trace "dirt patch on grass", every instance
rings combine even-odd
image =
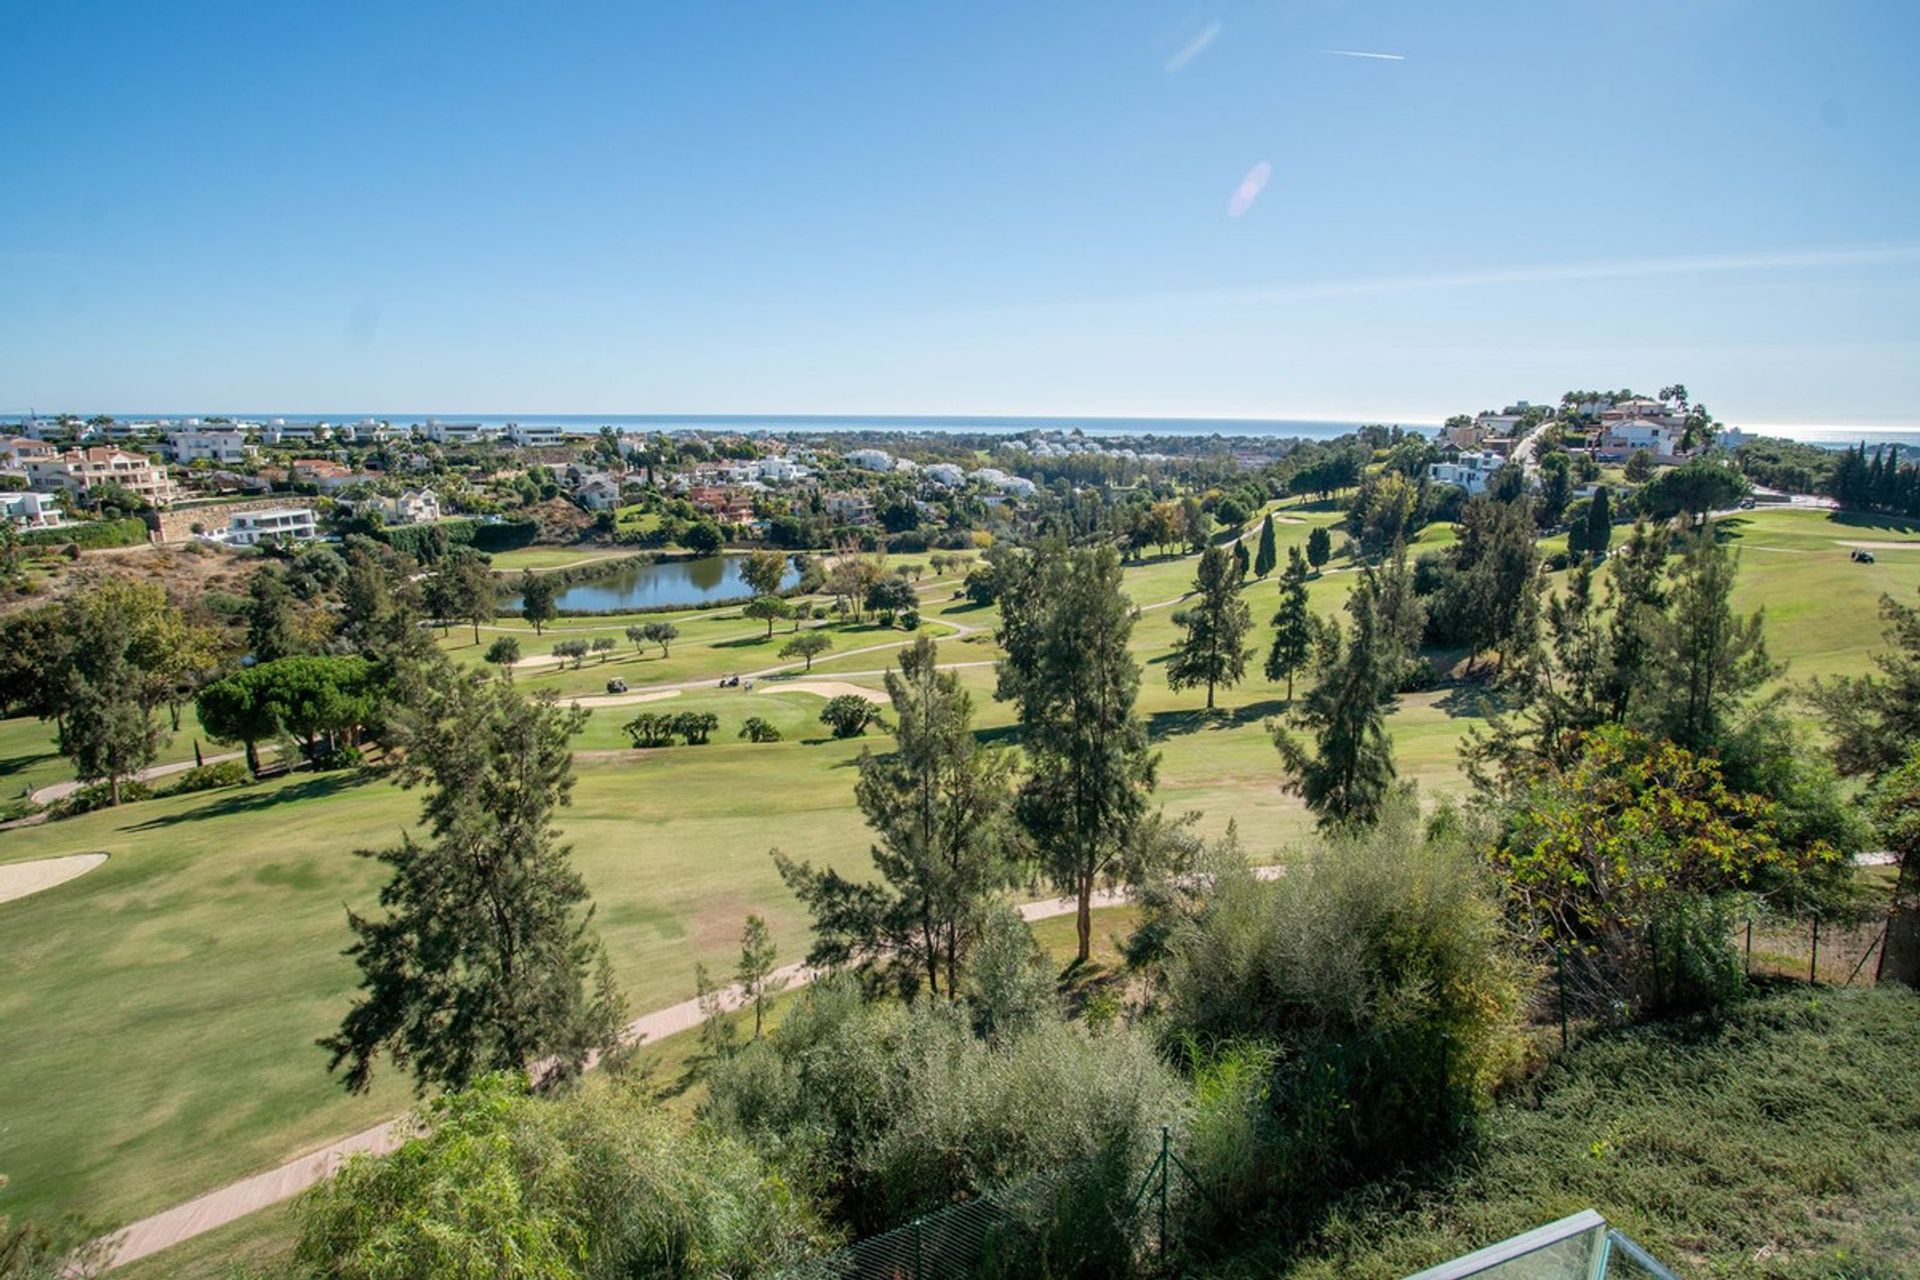
[[[109,856],[104,851],[0,865],[0,904],[49,889],[85,874],[106,862]]]

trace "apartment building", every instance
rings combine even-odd
[[[29,460],[25,468],[30,488],[42,492],[64,492],[78,496],[97,486],[112,484],[133,492],[155,508],[169,506],[174,498],[173,487],[165,469],[145,455],[105,446],[68,449],[51,457]]]
[[[258,451],[247,440],[246,430],[236,425],[213,425],[209,426],[184,426],[172,429],[168,436],[169,450],[175,462],[186,464],[202,460],[222,464],[241,464]]]

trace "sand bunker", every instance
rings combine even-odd
[[[759,693],[803,692],[830,698],[843,695],[855,695],[877,704],[888,704],[890,700],[885,693],[841,681],[810,681],[767,685],[755,690]]]
[[[109,860],[106,853],[90,853],[0,865],[0,903],[24,897],[51,888],[89,872]]]

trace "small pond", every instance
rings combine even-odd
[[[716,555],[704,558],[632,565],[619,571],[562,588],[556,599],[556,607],[563,612],[621,613],[747,598],[753,594],[742,575],[745,557]],[[795,585],[800,575],[789,562],[782,589]],[[504,609],[517,612],[521,604],[518,595],[504,601]]]

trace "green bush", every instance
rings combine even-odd
[[[170,788],[170,794],[186,794],[244,784],[251,778],[244,762],[230,760],[200,766],[182,773]]]
[[[1469,1132],[1519,1055],[1518,1010],[1526,974],[1481,865],[1455,822],[1424,833],[1416,804],[1402,799],[1370,831],[1328,838],[1314,858],[1272,881],[1257,880],[1244,867],[1219,869],[1214,887],[1170,933],[1164,967],[1165,1031],[1173,1044],[1215,1045],[1242,1042],[1273,1050],[1279,1064],[1271,1080],[1272,1156],[1264,1168],[1277,1198],[1365,1176],[1449,1146]]]
[[[49,817],[57,820],[76,816],[110,807],[111,791],[106,783],[98,783],[81,787],[48,807]],[[153,798],[154,789],[142,782],[128,778],[120,783],[120,800],[122,804],[144,801]]]
[[[676,713],[671,720],[671,731],[682,738],[688,746],[703,745],[707,744],[714,729],[718,727],[719,717],[711,712],[689,712]]]
[[[782,741],[783,736],[779,728],[763,717],[750,716],[744,722],[738,736],[755,743],[769,743]]]
[[[662,713],[642,712],[621,727],[631,739],[635,748],[651,748],[671,745],[675,732],[674,716]]]
[[[870,724],[876,724],[880,719],[879,707],[862,696],[854,694],[842,694],[830,699],[821,712],[820,721],[830,727],[833,737],[842,739],[860,736]]]
[[[135,516],[66,526],[61,528],[30,531],[21,535],[20,542],[27,546],[79,547],[83,551],[145,544],[149,539],[147,522]]]
[[[1126,1030],[1091,1038],[1051,1017],[992,1045],[973,1036],[964,1007],[948,1002],[867,1001],[853,979],[840,975],[811,987],[776,1030],[715,1067],[703,1115],[774,1156],[829,1204],[836,1218],[860,1237],[889,1229],[946,1204],[1040,1175],[1072,1204],[1045,1195],[1035,1207],[1038,1231],[1064,1249],[1068,1224],[1088,1225],[1081,1214],[1094,1215],[1105,1229],[1086,1232],[1086,1247],[1116,1250],[1095,1273],[1124,1270],[1134,1185],[1157,1152],[1161,1124],[1183,1125],[1184,1102],[1179,1081],[1145,1036]]]
[[[306,1275],[331,1280],[468,1280],[771,1275],[793,1265],[828,1241],[805,1200],[742,1143],[672,1119],[636,1087],[620,1084],[555,1100],[535,1099],[508,1077],[496,1076],[432,1104],[424,1118],[428,1131],[385,1158],[356,1157],[339,1174],[307,1192],[295,1206],[302,1233],[294,1257]]]
[[[350,744],[341,744],[328,749],[324,749],[315,755],[313,763],[316,770],[323,771],[335,771],[361,767],[364,759],[363,754],[358,747]]]

